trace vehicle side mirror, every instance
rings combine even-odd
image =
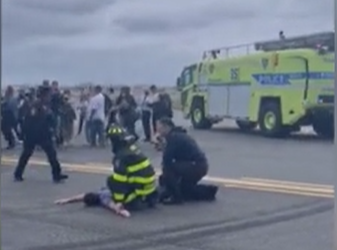
[[[181,81],[179,76],[176,81],[176,85],[178,88],[181,84]]]
[[[178,77],[176,81],[176,88],[179,90],[182,86],[181,77]]]

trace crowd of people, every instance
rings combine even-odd
[[[217,187],[212,185],[200,184],[200,180],[208,173],[208,159],[197,143],[184,129],[175,125],[172,119],[173,114],[170,97],[153,86],[146,90],[138,105],[129,87],[123,87],[118,96],[114,97],[114,91],[111,87],[106,93],[100,85],[83,90],[80,97],[80,104],[76,109],[69,102],[71,93],[67,91],[61,92],[56,81],[51,83],[44,81],[42,85],[37,88],[15,95],[12,87],[8,87],[2,101],[2,124],[6,125],[2,132],[8,143],[8,148],[15,148],[15,137],[23,142],[23,148],[13,175],[15,181],[20,182],[24,181],[23,177],[26,166],[36,147],[40,147],[45,152],[51,167],[52,180],[56,183],[60,183],[69,178],[64,174],[57,155],[57,145],[61,145],[71,137],[77,108],[79,109],[79,124],[78,133],[85,131],[87,141],[92,146],[105,146],[107,141],[112,149],[113,157],[113,172],[109,175],[103,188],[96,192],[86,193],[55,201],[58,205],[81,201],[90,206],[102,206],[126,217],[130,216],[130,211],[136,211],[146,207],[155,207],[157,203],[168,204],[181,204],[187,201],[207,201],[214,200],[217,192]],[[163,139],[162,169],[158,185],[156,179],[156,173],[151,161],[140,148],[138,142],[139,136],[135,131],[135,122],[141,118],[144,130],[144,141],[151,142],[154,134]]]
[[[160,92],[154,85],[145,91],[141,99],[134,97],[129,87],[122,87],[117,96],[113,87],[105,90],[100,86],[96,86],[82,89],[78,101],[72,94],[70,90],[61,91],[58,82],[54,81],[49,84],[49,81],[43,81],[43,86],[50,86],[52,94],[50,104],[50,108],[54,117],[54,139],[57,146],[68,145],[74,137],[83,133],[87,143],[93,147],[99,146],[104,147],[106,142],[105,131],[109,124],[117,122],[127,129],[128,132],[138,138],[140,138],[136,131],[136,121],[141,121],[144,133],[144,141],[149,142],[153,141],[156,130],[156,120],[162,117],[172,117],[173,113],[171,100],[169,95],[164,92]],[[23,120],[31,104],[36,100],[37,94],[37,88],[30,88],[25,90],[21,89],[15,92],[13,86],[8,86],[2,98],[1,113],[1,130],[3,136],[7,143],[7,149],[14,149],[17,143],[22,141],[22,137],[21,133]]]
[[[1,98],[1,129],[2,135],[7,143],[7,149],[12,149],[16,147],[17,142],[21,142],[23,138],[23,123],[32,105],[38,98],[39,92],[39,88],[20,89],[16,92],[12,86],[8,86],[5,91],[3,96]],[[51,92],[51,97],[49,107],[53,114],[54,130],[54,138],[57,145],[61,145],[69,143],[73,136],[73,125],[76,119],[76,111],[71,102],[70,103],[71,92],[68,90],[61,92],[58,82],[54,80],[50,85],[49,81],[43,81],[42,86],[50,88]]]

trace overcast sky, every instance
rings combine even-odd
[[[117,83],[154,83],[164,85],[174,84],[176,77],[183,66],[200,59],[203,50],[214,47],[244,43],[277,37],[279,30],[283,29],[286,35],[294,35],[317,31],[333,30],[333,0],[181,0],[3,0],[3,83],[14,84],[40,82],[43,78],[58,79],[62,85],[88,81],[110,84]]]

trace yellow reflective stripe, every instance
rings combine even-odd
[[[125,201],[123,202],[128,203],[132,201],[138,197],[141,196],[146,196],[152,193],[156,190],[156,189],[155,185],[153,188],[144,190],[135,190],[135,192],[129,194],[125,200]]]
[[[136,172],[140,170],[144,169],[150,166],[151,164],[150,160],[146,159],[148,160],[145,160],[139,163],[134,165],[130,165],[127,169],[128,172],[131,173]]]
[[[118,134],[122,133],[122,129],[120,128],[110,128],[108,132],[110,134]]]
[[[129,177],[128,181],[129,183],[142,184],[149,184],[155,181],[156,179],[156,177],[154,176],[150,177]]]
[[[135,190],[135,193],[140,196],[144,196],[148,195],[152,193],[156,190],[156,188],[154,185],[152,188],[148,189],[144,189],[140,190],[140,189]]]
[[[125,203],[128,203],[132,201],[137,198],[138,195],[136,193],[132,193],[130,194],[129,194],[125,200]]]
[[[119,175],[121,174],[114,173],[113,175],[113,179],[120,182],[127,182],[128,181],[128,177],[124,175]]]
[[[113,193],[113,199],[117,201],[123,201],[125,199],[125,195],[120,193]]]

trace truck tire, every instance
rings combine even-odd
[[[200,97],[197,97],[193,99],[193,100],[190,113],[191,121],[193,128],[198,129],[209,129],[212,127],[212,123],[205,117],[204,100],[204,99]]]
[[[245,121],[240,120],[236,120],[236,122],[237,126],[241,129],[239,130],[246,131],[250,131],[256,128],[257,124],[255,122]]]
[[[323,138],[332,139],[334,138],[334,126],[333,119],[326,119],[322,120],[314,120],[312,125],[314,130],[317,135]]]
[[[276,102],[271,101],[261,105],[260,111],[259,114],[259,120],[258,122],[260,129],[264,136],[269,137],[283,137],[287,135],[287,130],[283,127],[282,122],[282,117],[279,104]]]

